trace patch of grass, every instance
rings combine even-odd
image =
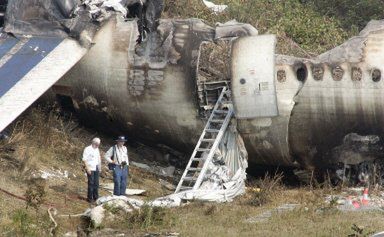
[[[138,229],[147,230],[151,229],[156,228],[156,229],[171,228],[174,222],[174,218],[170,210],[165,208],[157,207],[143,206],[141,209],[135,210],[131,213],[128,213],[126,220],[129,229]]]
[[[42,203],[44,202],[46,194],[46,180],[45,180],[41,178],[34,178],[28,181],[28,188],[26,191],[25,195],[27,208],[30,207],[34,208],[37,211]]]
[[[372,236],[374,233],[374,231],[371,231],[367,230],[363,227],[359,227],[358,225],[354,224],[353,224],[351,228],[351,229],[353,232],[353,233],[348,235],[348,237],[365,237]]]
[[[49,236],[48,232],[50,225],[50,221],[48,215],[44,215],[35,213],[36,216],[34,216],[25,209],[21,208],[14,211],[11,217],[9,224],[3,228],[2,236],[31,237]]]

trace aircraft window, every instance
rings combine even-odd
[[[339,66],[337,66],[333,68],[332,71],[332,76],[335,81],[339,81],[342,80],[344,74],[344,70]]]
[[[246,81],[243,77],[241,80],[240,78],[240,83],[243,84],[247,83],[246,82]]]
[[[302,82],[306,80],[307,76],[307,70],[305,65],[302,66],[299,66],[301,67],[297,68],[296,72],[296,76],[298,80]]]
[[[286,80],[286,74],[285,70],[278,70],[277,73],[277,80],[282,83],[283,82],[287,81]]]
[[[372,72],[371,77],[372,75],[372,80],[375,82],[379,82],[381,79],[381,71],[378,69],[374,69]]]
[[[313,76],[314,80],[319,81],[323,80],[324,70],[322,66],[320,65],[315,65],[317,66],[313,66],[312,71]]]
[[[361,68],[355,67],[353,67],[352,70],[352,81],[361,81],[362,79],[362,72]]]

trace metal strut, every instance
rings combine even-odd
[[[233,108],[232,103],[230,100],[230,90],[224,87],[209,118],[193,152],[185,170],[176,189],[175,193],[188,190],[195,190],[199,188],[205,177],[208,167],[208,165],[211,161],[215,153],[233,115]]]

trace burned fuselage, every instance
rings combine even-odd
[[[218,89],[225,85],[231,85],[229,67],[232,37],[240,32],[232,32],[221,38],[215,38],[217,30],[198,20],[162,20],[157,33],[150,36],[146,42],[140,45],[136,45],[137,29],[135,22],[124,22],[116,18],[107,23],[94,39],[95,44],[81,62],[77,65],[53,88],[56,93],[71,97],[75,108],[86,122],[116,133],[124,132],[134,139],[142,139],[155,144],[161,143],[186,152],[191,151],[200,134],[204,125],[204,111],[213,105]],[[351,159],[355,159],[352,163],[380,159],[382,151],[382,130],[383,116],[381,71],[383,70],[380,53],[384,49],[381,45],[384,39],[380,29],[380,22],[373,22],[361,35],[354,38],[343,45],[314,59],[302,59],[278,55],[276,61],[276,92],[279,111],[279,116],[250,119],[237,119],[237,128],[242,135],[249,153],[250,163],[267,165],[300,166],[307,168],[332,166],[341,163],[351,163]],[[351,134],[356,134],[354,146],[345,145],[350,141]],[[246,30],[240,30],[244,34],[251,34]]]
[[[84,11],[77,11],[78,19],[67,19],[70,14],[54,15],[54,23],[43,25],[53,27],[53,32],[64,37],[75,37],[89,49],[88,54],[51,89],[61,101],[69,102],[85,123],[114,134],[124,133],[133,139],[139,139],[154,144],[164,144],[186,153],[191,152],[204,126],[207,112],[213,106],[222,87],[236,84],[231,66],[233,41],[236,37],[257,35],[257,30],[248,25],[234,22],[212,27],[197,19],[177,20],[160,20],[157,30],[149,33],[145,41],[138,44],[139,32],[137,21],[124,19],[121,14],[112,14],[105,22],[96,26],[83,20],[89,15]],[[303,59],[280,55],[276,55],[275,74],[276,99],[279,112],[278,116],[234,120],[248,150],[251,164],[304,167],[311,169],[317,167],[331,167],[340,164],[352,165],[380,160],[382,155],[383,128],[383,83],[382,79],[384,42],[384,21],[374,21],[360,34],[338,47],[313,59]],[[20,23],[5,25],[9,32],[23,32],[24,28],[13,28]],[[32,0],[38,2],[45,2],[44,9],[54,6],[48,1]],[[8,23],[18,22],[15,14]],[[22,0],[13,0],[14,7]],[[244,83],[250,78],[240,78]],[[52,21],[50,15],[45,21]],[[23,12],[20,16],[27,17]],[[84,27],[91,30],[83,31]]]

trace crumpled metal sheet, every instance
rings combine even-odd
[[[231,126],[226,132],[213,159],[209,165],[206,176],[198,190],[190,190],[177,193],[164,197],[159,198],[149,203],[150,206],[173,207],[180,206],[183,200],[196,200],[216,202],[231,202],[236,197],[244,193],[245,191],[246,169],[248,166],[248,155],[241,137],[238,133],[235,126]]]

